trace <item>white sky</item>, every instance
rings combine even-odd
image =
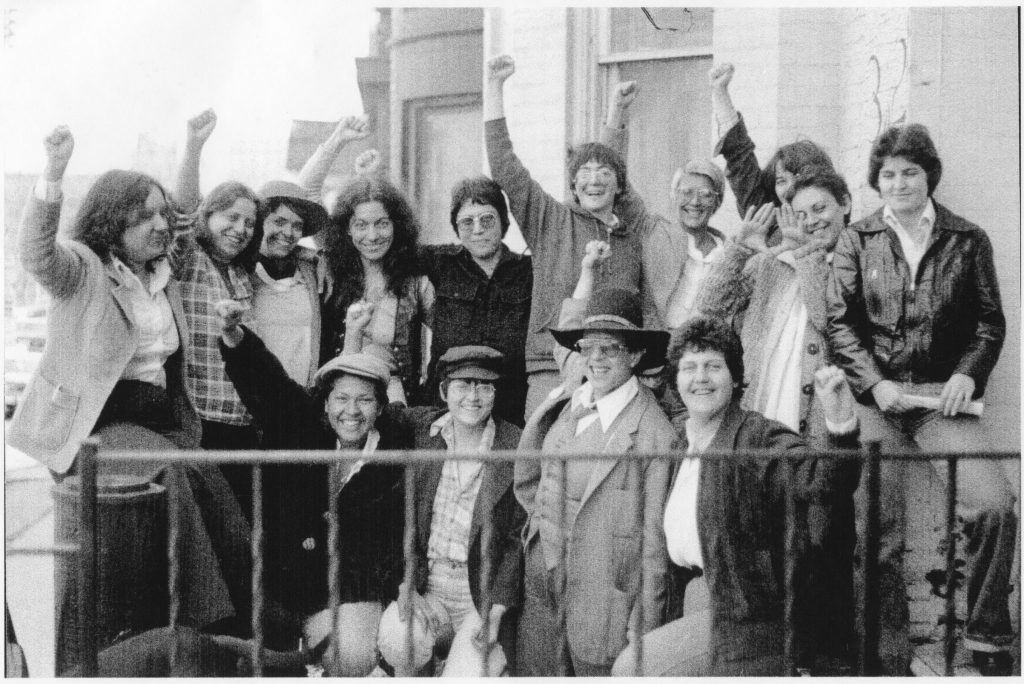
[[[172,145],[183,140],[185,119],[211,105],[218,112],[218,128],[206,149],[204,169],[221,180],[232,176],[227,151],[256,140],[284,145],[293,119],[333,120],[362,111],[353,58],[368,55],[368,37],[377,17],[370,5],[332,0],[73,0],[1,0],[5,23],[13,17],[13,35],[5,36],[2,52],[2,147],[5,172],[38,172],[43,164],[42,138],[56,124],[67,123],[77,138],[70,173],[90,174],[132,165],[139,134],[146,131],[162,144]]]

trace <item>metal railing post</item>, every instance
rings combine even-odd
[[[87,677],[98,677],[98,637],[97,630],[98,608],[98,590],[97,509],[98,505],[97,462],[98,440],[88,439],[82,442],[77,458],[80,481],[80,518],[81,524],[79,536],[79,590],[78,597],[79,619],[79,648],[82,676]]]
[[[252,469],[252,494],[253,518],[252,541],[252,606],[251,623],[253,635],[251,659],[254,677],[263,677],[264,660],[263,656],[265,599],[264,594],[264,534],[262,466],[254,465]]]
[[[492,605],[491,582],[493,567],[492,549],[493,537],[493,526],[492,513],[488,510],[481,521],[481,567],[480,571],[481,605],[481,633],[485,636],[480,677],[486,677],[490,674],[489,669],[490,657],[492,648],[490,640],[491,618],[490,614]]]
[[[404,491],[405,526],[403,539],[405,602],[405,608],[401,617],[405,623],[405,651],[406,659],[404,676],[415,676],[414,621],[415,613],[413,609],[414,602],[412,595],[416,592],[415,583],[416,558],[415,553],[416,520],[415,501],[415,469],[407,464],[404,469],[405,484]]]
[[[945,663],[944,676],[954,676],[953,662],[956,649],[956,576],[955,558],[956,550],[956,538],[955,533],[956,515],[957,470],[958,459],[954,455],[947,459],[948,469],[946,496],[946,578],[944,654]]]
[[[863,622],[861,635],[859,673],[862,677],[878,674],[878,660],[880,603],[878,581],[879,540],[880,534],[879,518],[880,508],[879,500],[881,444],[875,440],[866,444],[863,451],[865,462],[865,485],[866,503],[864,529],[862,617]]]
[[[787,486],[785,490],[784,543],[784,603],[783,608],[784,640],[783,645],[785,662],[788,675],[793,676],[797,674],[796,654],[795,605],[795,561],[797,529],[796,518],[796,503],[794,494],[797,466],[791,458],[786,458]]]

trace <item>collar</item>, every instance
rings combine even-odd
[[[149,262],[151,275],[147,294],[152,295],[165,288],[171,276],[171,267],[166,257],[162,257]],[[142,282],[132,270],[115,256],[111,255],[111,267],[116,275],[128,286],[143,290]]]
[[[446,412],[431,424],[429,431],[429,436],[434,437],[440,435],[444,440],[449,449],[454,449],[454,419],[450,412]],[[480,452],[490,451],[493,446],[496,430],[495,423],[493,417],[489,417],[484,429],[479,446]]]
[[[888,204],[884,205],[882,217],[886,224],[894,229],[901,228],[904,230],[918,231],[923,229],[926,233],[934,227],[936,220],[936,212],[934,204],[930,197],[917,225],[910,228],[905,227],[901,224]]]
[[[286,289],[294,285],[303,284],[305,281],[300,268],[297,266],[292,276],[280,279],[275,279],[270,276],[262,263],[257,262],[254,272],[263,282],[271,286],[275,286],[280,289]]]
[[[588,381],[572,393],[571,408],[575,408],[581,405],[595,408],[601,421],[602,428],[605,432],[626,406],[639,393],[639,383],[635,376],[631,376],[625,383],[603,397],[595,401],[593,399],[593,387]]]
[[[361,451],[363,455],[371,455],[376,451],[380,440],[380,433],[374,428],[368,432],[366,441]],[[340,441],[336,441],[336,449],[341,451],[342,447]],[[362,458],[357,462],[361,465],[363,462]]]
[[[504,263],[522,258],[522,255],[517,254],[510,249],[503,241],[499,246],[500,256],[495,268],[495,273]],[[463,259],[466,263],[471,264],[482,271],[482,269],[472,256],[468,249],[463,245],[459,245],[459,250],[457,257]]]
[[[714,240],[715,246],[706,256],[697,248],[697,242],[695,237],[687,231],[686,233],[688,254],[689,258],[696,261],[704,263],[711,263],[717,259],[718,255],[723,248],[724,241],[708,229],[708,235]]]

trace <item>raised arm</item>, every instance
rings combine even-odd
[[[772,201],[774,197],[765,193],[760,183],[761,169],[755,153],[755,146],[748,134],[742,117],[734,108],[728,88],[735,70],[732,64],[725,63],[712,68],[708,75],[712,96],[712,104],[717,124],[719,138],[712,155],[723,155],[726,160],[726,177],[735,196],[738,211],[743,217],[748,208]]]
[[[299,172],[298,183],[310,200],[319,201],[324,182],[334,162],[344,147],[355,140],[365,139],[371,132],[367,117],[363,116],[350,116],[340,120],[326,141],[320,144]]]
[[[595,240],[587,243],[581,265],[580,277],[571,298],[563,300],[557,325],[561,329],[577,327],[582,326],[585,310],[594,289],[595,273],[610,257],[610,245],[603,241]],[[581,384],[584,372],[584,360],[578,352],[566,349],[555,342],[553,352],[554,359],[559,368],[563,383],[567,388],[574,389]]]
[[[85,273],[85,264],[81,256],[56,240],[62,199],[61,183],[74,149],[74,139],[68,126],[57,126],[44,140],[46,163],[43,174],[34,186],[23,216],[18,238],[20,262],[23,268],[55,298],[66,298],[75,292]]]
[[[721,259],[714,263],[702,283],[694,305],[702,314],[719,317],[728,320],[747,308],[755,285],[754,264],[750,261],[756,254],[767,252],[765,237],[774,214],[772,205],[766,204],[755,211],[753,207],[748,210],[736,240],[727,246]]]
[[[203,148],[216,126],[217,118],[213,109],[208,109],[188,120],[186,128],[186,139],[183,157],[179,169],[175,189],[175,199],[179,210],[190,213],[196,211],[201,199],[199,180],[199,168]]]
[[[486,68],[486,72],[483,113],[484,117],[486,150],[492,178],[502,187],[509,199],[510,210],[518,223],[524,239],[531,250],[535,250],[541,233],[548,229],[564,229],[568,209],[546,192],[530,175],[528,171],[514,152],[504,116],[503,93],[504,82],[515,72],[514,61],[507,54],[489,59]]]

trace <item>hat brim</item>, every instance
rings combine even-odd
[[[639,329],[629,329],[618,327],[589,327],[585,328],[564,329],[560,330],[550,329],[552,335],[558,344],[570,350],[574,350],[576,343],[581,339],[594,333],[605,333],[622,338],[630,345],[643,348],[644,353],[635,369],[638,371],[659,366],[665,364],[667,349],[670,339],[670,335],[667,331]]]
[[[267,202],[277,199],[294,208],[303,220],[303,237],[308,237],[326,228],[329,222],[329,217],[326,210],[319,203],[309,200],[288,195],[272,195],[265,198]]]
[[[486,381],[496,381],[501,379],[501,375],[493,370],[477,366],[466,366],[452,371],[444,376],[447,380],[456,379],[470,379]]]

